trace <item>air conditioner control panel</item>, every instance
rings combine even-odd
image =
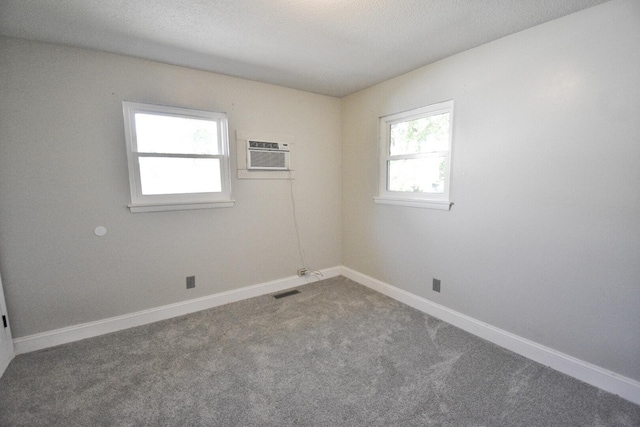
[[[248,149],[252,150],[255,149],[271,150],[280,151],[289,151],[289,144],[285,143],[272,142],[258,141],[248,141]]]

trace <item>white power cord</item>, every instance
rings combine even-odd
[[[306,267],[306,263],[305,256],[301,240],[299,228],[299,224],[297,218],[296,206],[293,185],[293,180],[292,171],[293,170],[289,169],[290,194],[292,203],[292,207],[294,226],[296,234],[298,246],[300,257],[303,267],[297,271],[300,276],[313,275],[318,280],[324,277],[322,272],[316,270],[312,270]]]

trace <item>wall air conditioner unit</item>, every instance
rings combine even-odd
[[[247,170],[290,170],[290,148],[288,143],[269,142],[261,141],[247,140]]]

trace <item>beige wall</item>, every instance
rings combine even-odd
[[[235,208],[136,214],[128,212],[129,192],[121,100],[129,100],[228,112],[233,172],[235,176],[235,130],[293,135],[298,168],[294,185],[302,241],[309,266],[318,269],[341,264],[341,202],[340,99],[332,98],[219,75],[93,51],[0,38],[0,265],[14,337],[21,337],[58,328],[106,318],[295,275],[300,263],[293,223],[288,181],[232,180]],[[196,289],[185,290],[185,276],[196,275]],[[98,224],[109,230],[101,239],[92,232]]]
[[[634,379],[640,379],[640,1],[613,1],[471,50],[378,85],[343,99],[343,265],[502,329]],[[373,204],[377,189],[377,117],[454,98],[455,102],[452,187],[453,209],[448,212]],[[433,276],[442,279],[442,293],[430,291]]]

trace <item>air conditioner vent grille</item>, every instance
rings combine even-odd
[[[285,168],[286,166],[285,158],[284,154],[280,152],[260,151],[250,151],[250,164],[255,168]]]

